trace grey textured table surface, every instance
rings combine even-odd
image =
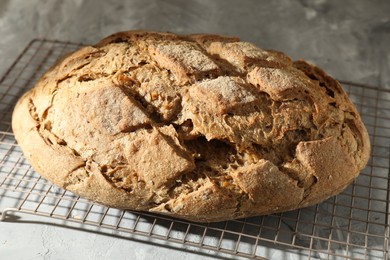
[[[213,1],[199,0],[183,1],[177,0],[161,1],[155,0],[151,1],[135,0],[126,1],[60,0],[47,1],[31,0],[0,0],[0,75],[4,74],[15,58],[33,38],[45,38],[87,43],[93,43],[105,36],[117,31],[133,29],[144,29],[185,33],[195,33],[202,32],[235,35],[264,47],[277,49],[285,52],[295,59],[302,58],[315,63],[337,78],[357,82],[370,84],[390,88],[390,1],[367,1],[309,0],[291,1],[287,0],[273,1],[241,1],[225,0]],[[80,259],[122,259],[198,259],[199,255],[158,246],[69,229],[57,228],[42,225],[9,223],[0,223],[0,259]],[[278,258],[276,253],[270,257]],[[201,256],[206,259],[210,256]]]

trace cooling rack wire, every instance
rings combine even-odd
[[[390,89],[341,81],[343,86],[355,104],[362,116],[370,135],[372,146],[370,161],[359,177],[341,194],[315,206],[284,213],[209,224],[198,224],[156,215],[108,208],[83,199],[52,185],[40,177],[28,164],[14,138],[11,127],[11,118],[12,110],[18,98],[61,56],[78,48],[83,45],[73,43],[41,39],[37,39],[30,42],[0,81],[0,220],[15,225],[34,215],[38,218],[37,224],[55,225],[70,228],[76,224],[78,229],[105,234],[111,236],[143,241],[157,245],[215,256],[226,255],[234,257],[255,258],[263,259],[269,257],[272,250],[278,250],[284,255],[296,255],[298,259],[388,259],[389,238],[390,138]]]

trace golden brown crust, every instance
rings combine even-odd
[[[184,36],[167,33],[129,31],[111,35],[94,46],[87,46],[62,59],[39,80],[34,88],[21,97],[14,110],[12,125],[16,138],[26,157],[40,174],[57,185],[89,199],[114,207],[156,212],[194,221],[217,221],[283,211],[314,204],[340,192],[353,181],[368,161],[370,145],[368,135],[357,111],[337,81],[318,68],[303,61],[292,62],[289,57],[280,52],[262,49],[233,37],[203,34]]]

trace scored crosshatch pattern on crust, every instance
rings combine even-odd
[[[99,227],[98,232],[114,231],[109,235],[138,239],[142,237],[151,238],[147,241],[171,241],[173,245],[186,244],[190,250],[197,248],[234,255],[252,258],[266,257],[270,249],[280,249],[286,253],[295,253],[303,258],[342,259],[383,259],[388,257],[389,221],[389,199],[390,129],[390,91],[377,87],[363,85],[350,82],[341,82],[359,111],[370,135],[371,143],[371,157],[367,166],[356,180],[344,192],[320,204],[302,209],[283,213],[208,224],[193,223],[153,214],[119,210],[102,206],[78,197],[54,186],[42,178],[32,169],[22,153],[14,138],[11,127],[11,116],[14,105],[19,97],[27,90],[32,87],[37,79],[62,56],[82,46],[74,43],[45,40],[33,40],[6,73],[0,82],[0,197],[13,202],[8,206],[0,199],[0,219],[12,222],[11,213],[28,213],[49,218],[42,218],[42,222],[50,222],[50,218],[63,220],[65,226],[67,221],[83,224],[79,227],[86,230],[90,227]]]

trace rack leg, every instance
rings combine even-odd
[[[17,210],[14,208],[6,208],[1,212],[0,213],[0,221],[4,221],[6,217],[8,212],[13,212]]]

